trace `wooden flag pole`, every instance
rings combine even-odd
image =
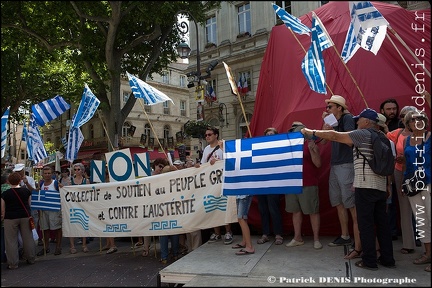
[[[407,67],[413,78],[415,82],[419,85],[421,85],[420,84],[411,69],[409,65],[406,61],[401,53],[391,38],[390,38],[387,33],[386,36],[392,44]],[[431,106],[431,101],[430,94],[428,91],[424,90],[425,93],[423,93],[429,106],[430,108]]]
[[[430,78],[431,78],[431,74],[430,71],[428,71],[424,64],[418,58],[407,45],[404,41],[389,24],[388,27],[388,28],[393,34],[400,42],[408,51],[416,60],[424,70],[429,77]]]
[[[230,84],[233,91],[237,96],[242,110],[243,115],[248,131],[250,137],[252,137],[251,131],[250,130],[249,123],[247,119],[246,114],[244,109],[238,89],[233,77],[231,69],[225,62],[223,62],[228,78]]]
[[[164,146],[163,148],[160,142],[158,136],[157,138],[157,133],[156,133],[151,121],[150,120],[148,115],[145,110],[145,105],[144,107],[143,99],[141,98],[137,98],[140,100],[139,102],[141,105],[143,109],[145,115],[153,132],[153,133],[156,137],[156,139],[160,147],[161,147],[164,154],[167,159],[168,159],[168,156],[166,152]]]

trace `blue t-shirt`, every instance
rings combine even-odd
[[[411,136],[406,137],[406,143],[404,151],[405,161],[406,159],[406,169],[404,175],[406,176],[412,174],[419,166],[423,166],[426,175],[425,184],[431,184],[431,137],[428,138],[426,142],[424,142],[424,149],[421,149],[421,144],[418,144],[417,147],[410,144],[410,140]],[[419,150],[424,150],[424,155],[421,155]],[[424,161],[423,165],[419,165],[415,163],[421,163]],[[417,161],[418,156],[421,158]]]

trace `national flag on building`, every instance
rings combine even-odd
[[[290,14],[279,6],[275,4],[272,4],[273,7],[276,13],[279,17],[284,23],[284,24],[294,32],[298,34],[305,34],[309,35],[310,29],[305,25],[301,23],[301,20],[294,16]]]
[[[61,208],[61,199],[59,191],[53,190],[34,190],[32,191],[31,200],[31,209],[34,210],[55,211],[59,211]]]
[[[36,122],[35,117],[36,116],[32,113],[30,117],[29,128],[28,126],[27,137],[27,149],[29,157],[29,159],[33,160],[35,164],[43,160],[48,157],[43,141],[40,134],[39,127]]]
[[[247,195],[280,194],[297,194],[302,193],[303,157],[303,150],[304,136],[299,132],[283,133],[274,135],[224,141],[224,158],[225,164],[224,168],[223,195]]]
[[[174,104],[172,99],[162,92],[155,88],[138,78],[133,75],[126,72],[129,79],[130,86],[135,97],[144,99],[146,101],[146,105],[153,105],[159,103],[165,102],[166,101],[170,101]]]
[[[61,96],[57,95],[52,99],[47,100],[42,102],[38,104],[32,105],[32,111],[35,120],[38,125],[42,127],[42,126],[58,117],[69,109],[70,109],[70,104],[67,103]]]
[[[91,119],[95,113],[100,103],[100,100],[96,97],[88,86],[89,85],[85,84],[84,92],[83,92],[81,101],[77,111],[73,118],[72,125],[72,127],[80,127]]]
[[[239,79],[237,87],[239,92],[241,95],[245,95],[249,90],[247,80],[244,74],[243,73]]]
[[[322,51],[334,45],[333,41],[319,18],[313,11],[312,13],[312,37],[311,45],[304,58],[302,62],[302,71],[309,85],[312,90],[322,94],[327,94],[326,87],[326,78],[324,62]]]
[[[78,152],[82,143],[84,139],[84,137],[79,127],[72,127],[69,131],[68,142],[65,159],[70,162],[72,162],[76,159],[77,159]]]
[[[217,99],[215,92],[212,86],[210,85],[208,85],[206,91],[205,97],[208,103],[209,102],[215,102]]]
[[[2,116],[1,121],[1,158],[3,158],[5,154],[7,141],[7,124],[10,111],[10,107],[8,107]]]
[[[387,27],[389,24],[380,12],[375,8],[371,2],[367,1],[349,1],[351,20],[347,33],[341,55],[342,59],[346,63],[352,58],[359,48],[362,48],[375,54],[377,54],[387,33]]]

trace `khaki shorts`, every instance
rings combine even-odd
[[[290,213],[301,212],[306,215],[319,213],[319,193],[318,186],[304,186],[301,194],[285,194],[285,210]]]
[[[62,215],[61,211],[39,211],[41,212],[39,216],[39,223],[41,230],[58,230],[58,229],[62,228]]]

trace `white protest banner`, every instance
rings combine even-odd
[[[65,186],[60,189],[63,224],[63,237],[114,237],[153,236],[181,234],[237,222],[237,213],[235,196],[222,196],[223,161],[218,161],[213,165],[207,163],[198,168],[193,167],[167,173],[125,181],[82,185]]]

